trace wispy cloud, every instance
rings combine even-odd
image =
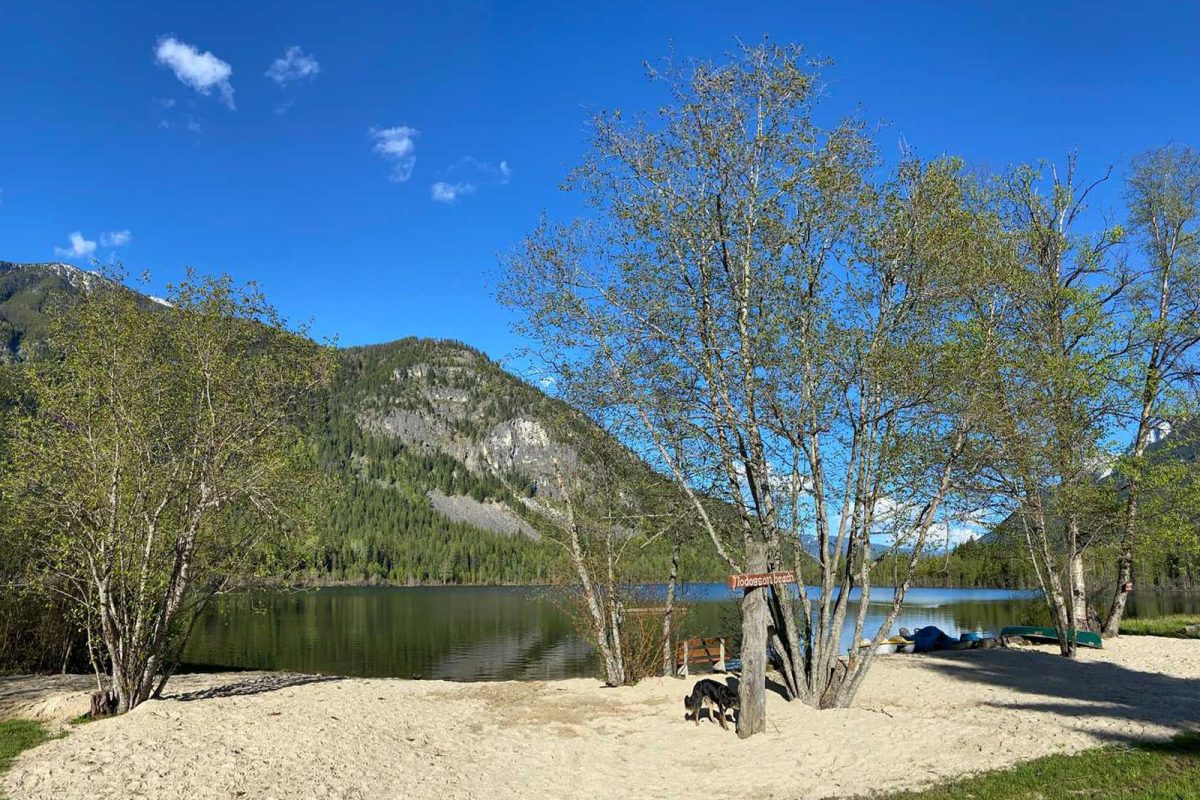
[[[510,183],[512,171],[507,161],[502,160],[496,164],[479,160],[469,156],[464,156],[456,166],[450,169],[463,169],[472,170],[482,175],[488,176],[501,186]]]
[[[93,240],[87,240],[81,232],[76,231],[68,234],[69,247],[54,247],[55,254],[64,258],[87,258],[93,255],[98,244]]]
[[[453,179],[434,183],[431,187],[431,197],[436,202],[451,204],[466,195],[473,194],[483,185],[505,186],[511,181],[512,171],[506,160],[495,163],[482,161],[471,156],[464,156],[446,170],[447,177]]]
[[[292,46],[286,50],[284,56],[275,59],[264,75],[282,86],[294,81],[314,78],[320,71],[320,64],[309,54],[304,53],[299,46]]]
[[[474,184],[466,182],[453,183],[443,182],[436,182],[431,187],[431,196],[434,201],[444,203],[453,203],[463,196],[471,194],[475,192],[476,188]]]
[[[101,234],[99,240],[100,246],[107,247],[119,247],[126,246],[132,242],[132,235],[130,231],[126,230],[106,232]]]
[[[177,78],[183,83],[203,95],[209,95],[213,89],[218,90],[222,100],[230,109],[234,109],[234,90],[230,82],[232,66],[208,51],[202,53],[194,46],[169,36],[159,39],[155,52],[156,61],[160,64],[171,68]]]
[[[375,142],[373,151],[393,164],[390,179],[395,182],[405,182],[410,179],[416,162],[416,138],[420,133],[415,129],[404,125],[383,129],[371,128],[368,135]]]

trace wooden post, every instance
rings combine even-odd
[[[723,637],[719,641],[719,659],[716,665],[716,670],[720,672],[727,672],[726,665],[725,643]]]
[[[765,690],[768,608],[766,598],[766,589],[761,586],[743,588],[742,619],[743,631],[739,691],[740,709],[738,714],[737,731],[739,738],[746,738],[766,730],[766,705]],[[765,573],[767,565],[766,543],[756,538],[748,542],[746,567],[749,572]]]

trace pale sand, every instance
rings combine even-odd
[[[851,709],[818,712],[770,694],[768,733],[743,741],[704,719],[698,727],[682,719],[682,697],[692,682],[655,678],[633,688],[603,689],[594,681],[459,684],[434,681],[328,679],[300,676],[232,674],[187,677],[175,683],[173,698],[146,704],[126,716],[88,724],[22,755],[1,783],[13,799],[116,798],[580,798],[686,797],[783,798],[842,796],[922,784],[972,771],[998,767],[1041,755],[1139,739],[1160,738],[1200,727],[1200,642],[1128,636],[1071,663],[1046,649],[981,651],[880,658]],[[84,708],[83,694],[70,701],[48,698],[53,679],[21,691],[31,679],[0,680],[0,707],[64,711]],[[204,687],[225,687],[203,695],[192,694]]]

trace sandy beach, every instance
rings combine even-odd
[[[456,683],[243,673],[183,676],[172,684],[169,699],[147,703],[127,715],[84,725],[19,757],[1,785],[13,800],[62,800],[66,798],[493,798],[694,797],[698,791],[734,798],[821,798],[908,787],[1052,753],[1173,734],[1200,727],[1200,643],[1181,640],[1128,636],[1070,663],[1047,648],[961,652],[880,658],[851,709],[819,712],[770,694],[768,733],[745,741],[705,719],[698,726],[683,720],[682,696],[694,680],[653,679],[631,688],[607,689],[590,680],[517,683]],[[39,716],[57,724],[86,709],[87,678],[0,678],[0,715]]]

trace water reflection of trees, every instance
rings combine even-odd
[[[421,677],[460,680],[521,680],[595,676],[597,665],[588,646],[575,636],[568,618],[551,595],[536,589],[463,587],[414,589],[361,588],[226,597],[198,626],[187,654],[190,665],[214,668],[241,668],[376,677]],[[917,590],[895,625],[911,629],[934,624],[951,635],[977,630],[994,634],[1007,625],[1024,623],[1037,608],[1039,600],[1009,596],[979,601],[961,599],[966,592],[951,590]],[[741,617],[724,588],[713,585],[694,588],[685,598],[689,610],[680,624],[679,636],[725,636],[736,652]],[[1138,593],[1130,606],[1137,617],[1200,611],[1200,594]],[[879,624],[887,607],[871,605],[867,622]],[[850,647],[849,632],[845,633],[842,647]],[[887,602],[887,592],[872,600]]]

